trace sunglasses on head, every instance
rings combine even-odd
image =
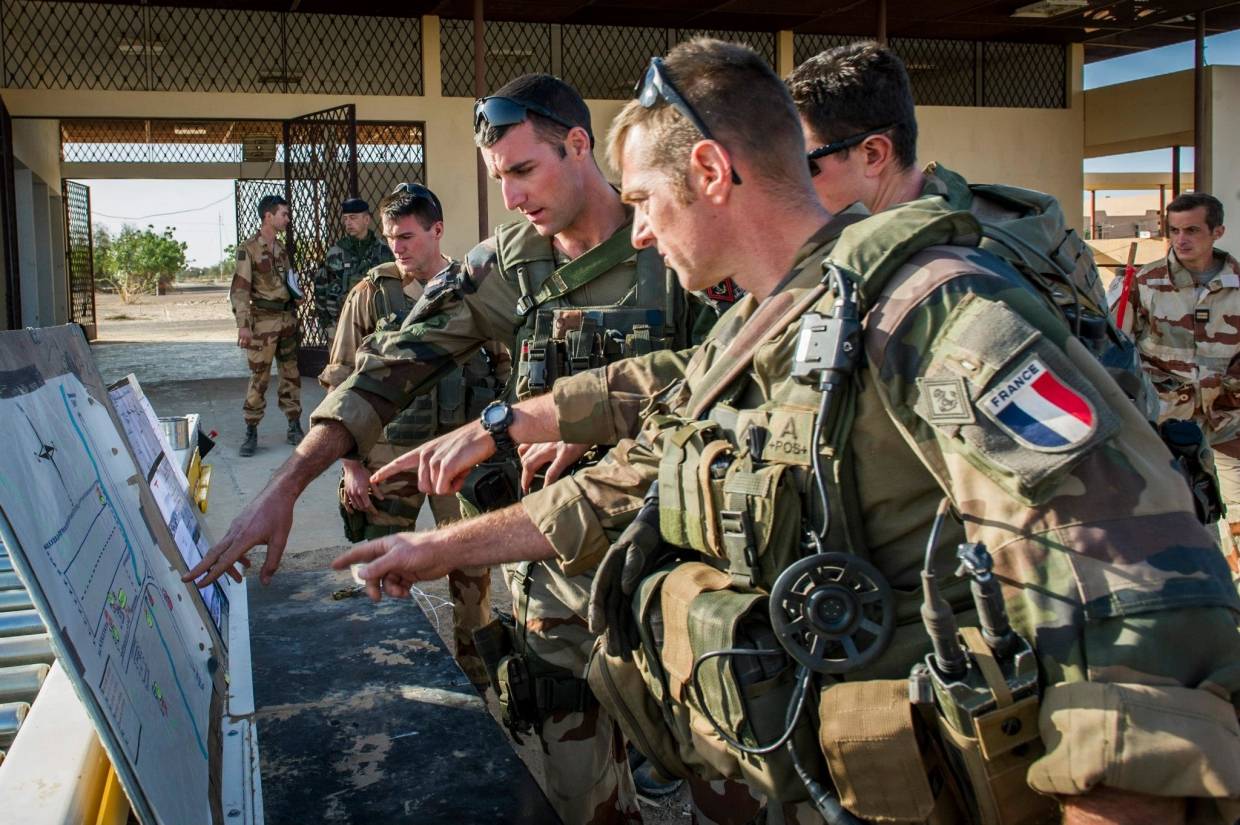
[[[679,92],[667,74],[663,61],[660,57],[653,57],[642,79],[635,85],[634,96],[643,108],[651,109],[661,100],[665,101],[690,122],[705,139],[714,141],[716,139],[700,116]],[[732,173],[733,184],[741,184],[741,180],[734,167]]]
[[[829,143],[814,149],[807,153],[807,160],[811,177],[815,177],[821,173],[821,169],[816,161],[822,158],[856,146],[871,137],[893,128],[895,123],[879,127]]]
[[[541,105],[506,97],[492,96],[476,99],[474,107],[474,133],[480,132],[485,124],[496,128],[518,124],[526,120],[529,112],[535,113],[571,130],[575,126]]]
[[[390,195],[407,194],[416,199],[424,200],[431,203],[441,220],[443,212],[441,203],[435,194],[425,186],[418,183],[405,182],[399,184],[391,191]]]

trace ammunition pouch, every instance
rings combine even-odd
[[[407,406],[399,412],[383,429],[384,437],[391,445],[402,447],[410,447],[427,441],[436,434],[437,415],[438,409],[437,404],[438,386],[427,393],[415,396]]]
[[[343,522],[344,534],[347,540],[353,544],[364,540],[367,523],[364,513],[346,508],[345,503],[345,496],[344,477],[342,473],[338,486],[338,501],[339,511]]]
[[[295,302],[291,299],[283,302],[256,298],[251,298],[251,307],[268,311],[281,312],[292,311],[295,306]]]
[[[544,392],[561,377],[578,373],[626,358],[641,355],[671,346],[672,340],[665,327],[665,311],[661,308],[625,307],[541,308],[534,313],[532,335],[521,345],[518,378],[522,397]]]
[[[520,463],[514,459],[491,461],[480,464],[470,471],[459,494],[473,510],[474,514],[497,510],[516,503],[520,497]]]
[[[802,499],[796,467],[782,463],[756,461],[746,450],[739,455],[728,440],[719,437],[715,423],[696,420],[664,434],[664,447],[659,465],[660,529],[663,539],[670,544],[691,548],[708,556],[724,560],[736,583],[743,588],[770,588],[780,572],[801,557]]]
[[[582,712],[592,707],[595,701],[587,683],[566,670],[546,663],[529,653],[518,651],[514,619],[502,616],[474,631],[474,641],[497,697],[503,723],[515,736],[536,732],[547,719],[558,712]]]
[[[1212,453],[1204,434],[1199,425],[1190,420],[1171,419],[1161,423],[1158,427],[1159,435],[1172,454],[1175,464],[1185,479],[1192,494],[1197,517],[1204,524],[1216,523],[1222,516],[1224,508],[1218,484]]]

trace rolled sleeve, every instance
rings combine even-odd
[[[610,543],[596,512],[586,497],[580,485],[571,477],[523,497],[522,504],[530,518],[551,544],[565,575],[575,576],[595,566],[606,551]]]
[[[636,437],[641,427],[644,413],[656,396],[672,384],[684,378],[687,363],[694,349],[679,351],[664,350],[638,357],[624,359],[600,368],[560,379],[552,388],[562,440],[570,443],[593,444],[615,444],[623,439]]]
[[[311,415],[311,425],[334,421],[344,426],[352,436],[355,444],[354,451],[345,457],[359,459],[369,453],[382,434],[384,422],[372,404],[367,401],[359,391],[345,387],[340,387],[327,395]]]

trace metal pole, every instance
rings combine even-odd
[[[1178,198],[1181,192],[1180,153],[1180,146],[1177,145],[1172,147],[1172,199]]]
[[[1096,211],[1096,190],[1090,190],[1090,239],[1097,239],[1098,232],[1097,228]]]
[[[877,27],[876,40],[879,45],[885,47],[888,45],[887,27],[887,0],[878,0]]]
[[[1160,237],[1166,237],[1165,215],[1166,213],[1166,186],[1163,184],[1159,184],[1159,231]]]
[[[487,94],[486,84],[485,36],[483,13],[484,0],[474,0],[473,5],[474,87],[475,98],[481,98]],[[490,225],[487,200],[488,196],[487,170],[480,150],[476,150],[476,166],[478,213],[478,231],[479,241],[490,235]]]
[[[348,112],[348,141],[350,156],[348,172],[349,182],[349,197],[358,197],[358,162],[356,104],[348,104],[346,108]]]
[[[1197,12],[1195,16],[1196,30],[1194,56],[1194,178],[1193,187],[1194,191],[1203,191],[1207,188],[1204,176],[1204,153],[1205,119],[1204,49],[1205,29],[1204,12]]]

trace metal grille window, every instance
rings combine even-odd
[[[65,180],[61,186],[65,213],[66,251],[70,291],[70,320],[82,327],[87,339],[92,341],[96,336],[96,320],[94,286],[93,253],[89,187],[77,182]]]
[[[287,14],[288,36],[288,91],[380,95],[422,95],[421,19],[313,14]]]
[[[4,81],[6,86],[24,88],[113,89],[146,89],[146,48],[141,7],[84,3],[51,3],[32,0],[8,0],[4,4]]]
[[[1067,108],[1067,47],[1051,44],[983,43],[982,48],[982,105],[1000,107]]]
[[[563,52],[562,71],[564,79],[575,86],[584,98],[607,99],[626,99],[632,96],[633,88],[652,56],[666,53],[668,45],[668,29],[608,26],[564,25],[562,33]]]
[[[268,12],[213,9],[151,7],[150,14],[151,90],[175,91],[283,92],[283,75],[281,14]]]
[[[3,26],[4,85],[19,88],[51,88],[174,91],[285,92],[421,95],[421,18],[298,13],[245,10],[16,0],[0,0]]]
[[[909,75],[915,102],[919,105],[948,106],[974,106],[976,98],[976,64],[975,45],[967,41],[894,38],[891,42],[891,48],[904,62]]]
[[[486,49],[486,90],[490,93],[522,74],[538,72],[553,73],[551,26],[546,24],[532,24],[488,20],[483,27]],[[474,97],[473,52],[473,24],[471,20],[442,19],[440,24],[442,95],[450,97]]]
[[[776,64],[776,36],[774,32],[745,31],[732,31],[708,29],[682,29],[676,31],[676,39],[678,43],[699,37],[707,37],[727,42],[744,44],[750,47],[760,55],[774,68]]]
[[[277,163],[282,161],[282,125],[279,121],[212,120],[73,119],[60,120],[61,160],[67,163],[238,163],[242,162],[242,143],[247,136],[264,135],[277,142]]]
[[[846,45],[853,42],[871,39],[866,37],[847,35],[819,34],[798,34],[794,34],[794,62],[797,67],[810,58],[828,49]]]
[[[249,179],[235,181],[236,213],[236,228],[238,244],[255,235],[261,226],[261,220],[257,210],[258,203],[264,196],[275,195],[285,198],[286,192],[285,180],[279,179]],[[288,234],[286,231],[279,239],[286,249],[288,248]]]

